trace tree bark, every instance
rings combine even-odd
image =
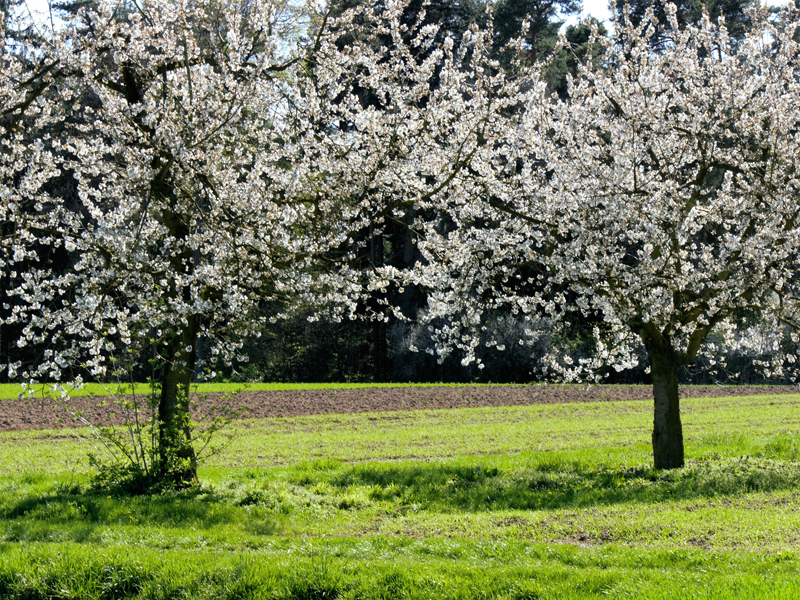
[[[196,359],[197,333],[196,318],[190,318],[188,327],[176,334],[167,349],[169,356],[165,357],[162,375],[162,386],[158,412],[159,424],[159,462],[158,469],[159,479],[170,482],[179,489],[197,484],[197,459],[192,443],[190,417],[190,389],[193,378]]]
[[[160,480],[171,483],[177,488],[184,488],[197,483],[197,458],[191,441],[190,390],[195,371],[197,343],[199,336],[199,316],[193,315],[187,317],[185,324],[172,332],[161,357],[162,369],[162,387],[158,413],[159,425],[159,463],[157,471]],[[186,216],[167,209],[163,214],[163,222],[174,239],[182,241],[188,239],[190,232]],[[185,250],[170,256],[170,267],[174,273],[193,272],[196,258],[191,250]],[[192,291],[189,285],[178,286],[174,284],[165,296],[180,299],[189,306],[192,302]],[[157,195],[167,198],[172,197],[174,206],[178,202],[173,196],[173,188],[170,181],[162,183]]]
[[[678,369],[680,365],[677,355],[671,347],[661,347],[652,342],[645,345],[649,354],[654,400],[654,424],[652,438],[654,465],[656,469],[671,469],[684,467],[684,450],[679,400],[678,379]]]
[[[397,382],[410,381],[414,379],[415,373],[409,372],[407,367],[408,349],[406,337],[409,329],[407,323],[397,320],[393,320],[392,334],[394,351],[392,355],[392,381]],[[414,242],[414,234],[412,228],[416,213],[413,209],[407,209],[403,217],[403,224],[402,228],[395,237],[396,245],[393,254],[402,260],[400,267],[411,269],[418,260],[419,251]],[[417,312],[421,305],[420,296],[413,285],[409,284],[396,297],[396,303],[403,315],[409,318],[416,318]]]
[[[386,337],[386,328],[384,322],[377,320],[372,320],[373,370],[373,378],[375,382],[380,382],[384,381],[384,365],[386,361],[387,350]],[[383,235],[379,234],[374,231],[374,225],[370,225],[370,259],[373,267],[377,267],[382,266],[384,262],[383,241]],[[378,311],[379,307],[375,302],[375,309]]]
[[[8,264],[0,271],[0,384],[1,383],[11,383],[12,379],[7,376],[9,372],[7,368],[3,368],[1,365],[15,362],[12,358],[12,340],[15,336],[11,325],[4,321],[11,315],[11,298],[6,294],[11,287]],[[0,223],[0,235],[4,236],[9,236],[14,232],[11,223]],[[9,304],[9,308],[4,307]]]

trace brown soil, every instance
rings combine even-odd
[[[217,393],[194,399],[195,418],[201,418],[213,413],[215,406],[231,410],[241,408],[246,410],[245,418],[288,417],[305,415],[465,407],[504,406],[580,402],[603,402],[629,400],[651,401],[652,395],[650,386],[617,385],[566,386],[513,385],[509,386],[420,387],[269,391],[246,391],[228,401]],[[87,422],[97,425],[119,424],[125,421],[124,410],[110,397],[75,397],[62,404],[49,400],[31,399],[21,400],[0,400],[0,431],[42,429],[82,426]],[[681,390],[681,397],[715,397],[799,393],[796,386],[727,387],[723,386],[684,386]]]

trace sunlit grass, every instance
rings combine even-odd
[[[339,461],[404,460],[423,461],[462,456],[495,456],[497,461],[538,460],[542,455],[557,457],[561,453],[596,467],[632,468],[651,464],[650,432],[652,425],[652,408],[649,402],[613,402],[426,410],[289,417],[236,421],[227,432],[234,437],[226,450],[205,464],[207,469],[260,468],[295,464],[302,461],[331,459]],[[687,459],[712,459],[750,455],[779,456],[795,461],[800,455],[796,434],[800,431],[800,395],[782,395],[682,400]],[[30,471],[52,473],[85,471],[85,456],[90,447],[76,436],[92,437],[84,430],[60,430],[0,432],[0,475]]]
[[[512,386],[520,384],[448,383],[270,383],[257,382],[253,383],[201,383],[193,385],[193,390],[199,393],[234,393],[247,390],[252,391],[315,390],[320,389],[356,389],[379,388],[434,387],[463,387]],[[149,394],[151,387],[146,383],[109,383],[105,384],[95,383],[86,383],[80,390],[65,386],[70,396],[99,396],[131,394]],[[9,399],[17,399],[23,388],[21,384],[13,383],[0,383],[0,400]],[[54,388],[54,383],[33,385],[33,397],[38,398],[56,397],[60,394]],[[651,386],[641,386],[649,389]],[[26,386],[26,391],[31,389]]]
[[[33,543],[24,551],[0,546],[0,589],[7,598],[130,598],[243,599],[248,598],[309,599],[323,598],[364,599],[431,598],[454,599],[606,598],[610,597],[665,598],[793,598],[800,591],[793,562],[781,558],[746,555],[715,555],[692,549],[646,553],[613,545],[589,548],[499,541],[479,544],[462,540],[444,541],[436,547],[410,538],[365,540],[310,540],[293,548],[280,543],[266,550],[225,554],[201,546],[192,552],[162,552],[152,549],[132,553],[115,547],[98,554],[76,543],[56,547]]]
[[[193,385],[192,389],[198,393],[233,393],[243,391],[271,391],[294,390],[341,389],[428,387],[469,387],[495,385],[515,385],[513,384],[461,384],[439,383],[201,383]],[[65,386],[70,396],[99,396],[132,394],[149,394],[151,389],[148,383],[129,383],[113,384],[87,383],[80,390]],[[55,388],[55,383],[41,384],[23,389],[22,384],[10,383],[0,383],[0,399],[17,399],[20,393],[28,394],[28,390],[33,390],[33,397],[38,398],[58,397],[60,393]]]
[[[797,574],[800,567],[800,395],[683,400],[688,467],[672,472],[652,471],[648,440],[652,417],[650,402],[624,402],[395,412],[266,419],[236,422],[233,443],[201,470],[202,488],[141,498],[91,491],[84,446],[65,430],[0,433],[0,597],[7,598],[606,598],[800,598]]]

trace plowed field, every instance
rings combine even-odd
[[[196,395],[193,407],[196,419],[213,413],[215,407],[245,410],[244,418],[284,417],[305,415],[490,406],[502,406],[581,402],[652,401],[652,392],[650,386],[616,385],[579,386],[539,385],[499,385],[495,386],[453,386],[265,391],[244,391],[230,398],[219,394]],[[74,397],[62,404],[49,399],[0,400],[0,431],[84,426],[88,422],[95,425],[121,424],[125,419],[125,410],[113,397]],[[796,386],[685,386],[681,388],[681,397],[711,397],[792,394],[800,391]],[[146,398],[139,396],[140,403],[146,404]]]

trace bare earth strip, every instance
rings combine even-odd
[[[285,417],[305,415],[470,407],[504,406],[578,402],[651,401],[652,395],[650,386],[618,385],[577,386],[543,385],[499,385],[493,386],[373,388],[264,391],[245,391],[226,399],[221,393],[196,396],[194,406],[195,418],[202,418],[212,413],[214,407],[246,410],[245,418]],[[0,400],[0,431],[55,428],[83,426],[88,422],[95,425],[121,424],[125,417],[123,409],[112,397],[73,397],[64,404],[57,404],[50,399]],[[712,397],[793,394],[800,392],[797,386],[685,386],[681,388],[681,397]],[[139,400],[146,405],[146,398],[139,396]],[[76,418],[80,413],[86,421]]]

